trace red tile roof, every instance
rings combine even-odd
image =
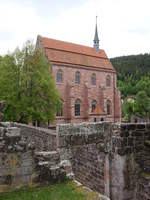
[[[76,65],[90,67],[100,68],[103,69],[107,69],[115,71],[104,50],[96,51],[94,48],[76,44],[71,43],[57,40],[52,39],[40,36],[39,37],[45,49],[45,51],[49,61],[53,64],[53,63],[57,64],[64,64],[69,65],[67,64]]]

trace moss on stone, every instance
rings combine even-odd
[[[142,172],[141,175],[141,177],[148,179],[150,179],[150,173]]]
[[[150,140],[146,140],[145,142],[145,146],[146,145],[150,147]]]

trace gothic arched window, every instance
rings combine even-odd
[[[75,74],[75,82],[76,84],[80,84],[80,72],[78,70]]]
[[[111,79],[110,75],[107,75],[106,80],[106,85],[108,88],[111,84]]]
[[[61,83],[63,82],[63,73],[61,69],[60,68],[57,72],[56,78],[56,82]]]
[[[56,111],[56,116],[63,116],[63,100],[61,100],[61,103],[57,106]]]
[[[107,115],[110,115],[111,113],[111,101],[109,100],[107,100],[106,107]]]
[[[92,85],[96,85],[96,75],[93,73],[91,76],[91,83]]]
[[[80,116],[80,100],[78,98],[75,102],[75,108],[74,106],[75,112],[75,116]]]
[[[91,112],[93,112],[95,110],[97,102],[95,101],[97,100],[93,100],[91,104]]]

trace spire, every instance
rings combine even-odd
[[[99,48],[99,40],[97,28],[97,15],[96,17],[96,21],[95,34],[93,42],[94,42],[93,46],[98,52]]]

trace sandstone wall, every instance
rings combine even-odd
[[[56,145],[56,130],[52,130],[38,127],[35,127],[23,124],[15,123],[11,123],[11,126],[14,126],[20,128],[21,132],[20,132],[22,137],[24,137],[27,141],[28,143],[33,144],[36,150],[39,151],[51,151],[56,150],[57,146]]]
[[[62,160],[67,160],[71,161],[73,171],[75,175],[75,178],[84,184],[92,189],[96,190],[101,193],[104,194],[107,187],[106,185],[109,177],[108,178],[107,168],[105,160],[107,159],[106,153],[108,152],[109,146],[107,146],[108,139],[110,141],[110,123],[82,123],[84,124],[64,125],[60,125],[57,130],[58,134],[58,146],[60,154]]]
[[[52,65],[52,73],[56,82],[56,86],[63,101],[63,117],[56,117],[57,124],[60,123],[72,123],[70,122],[79,123],[86,121],[93,122],[95,117],[99,122],[103,117],[105,121],[113,122],[116,121],[116,122],[121,121],[120,98],[117,92],[116,87],[116,75],[113,71],[100,69],[88,68],[80,67],[76,66],[75,68],[70,66],[66,66]],[[111,100],[111,115],[106,115],[101,113],[101,115],[91,115],[92,108],[91,104],[93,100],[97,101],[98,106],[101,106],[101,108],[106,114],[106,104],[107,100]],[[75,116],[74,111],[74,107],[76,99],[81,99],[81,105],[80,116]],[[63,73],[63,83],[57,83],[56,78],[56,74],[59,69],[61,69]],[[80,84],[75,84],[75,74],[78,70],[81,76],[80,79]],[[96,85],[91,85],[91,76],[94,72],[96,75]],[[111,77],[110,86],[106,86],[106,78],[108,74]],[[104,88],[102,92],[100,88]],[[69,88],[67,87],[69,83]],[[114,98],[116,94],[116,99]]]
[[[3,191],[7,190],[11,188],[20,187],[22,186],[31,184],[34,177],[34,166],[33,151],[23,139],[20,134],[20,129],[15,127],[0,127],[0,192]]]
[[[150,199],[150,124],[122,124],[113,126],[112,135],[111,168],[110,167],[111,178],[111,182],[110,186],[111,190],[111,199],[128,200],[139,200],[141,199],[146,200]]]
[[[19,188],[25,186],[37,183],[51,183],[61,181],[65,179],[66,174],[63,166],[60,162],[60,156],[58,152],[53,150],[57,149],[56,148],[56,134],[51,130],[42,129],[28,126],[26,125],[14,123],[0,123],[0,192],[8,191],[11,189]]]
[[[14,123],[0,123],[0,190],[6,187],[30,184],[34,180],[50,182],[61,180],[65,177],[65,171],[69,176],[73,171],[75,178],[85,185],[97,191],[113,200],[150,200],[150,124],[128,124],[99,122],[101,123],[91,123],[71,124],[61,125],[57,126],[56,132],[51,130],[42,129]],[[36,153],[32,150],[34,146]]]
[[[150,124],[136,124],[90,123],[81,123],[83,124],[61,125],[58,128],[58,146],[60,154],[62,160],[69,160],[72,165],[72,169],[77,179],[85,185],[106,195],[113,200],[146,200],[150,199]]]

